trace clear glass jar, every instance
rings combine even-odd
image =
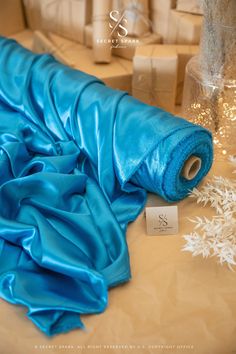
[[[218,77],[213,78],[207,77],[201,67],[200,61],[200,57],[196,56],[191,59],[187,64],[184,88],[183,111],[183,116],[194,123],[204,126],[213,133],[215,148],[215,154],[216,158],[222,158],[226,155],[236,154],[236,80],[230,79],[226,80],[222,78]]]
[[[188,63],[186,67],[182,112],[184,117],[195,123],[199,124],[209,129],[213,134],[215,146],[215,154],[216,158],[222,158],[231,154],[236,154],[236,0],[202,0],[204,17],[199,56],[193,57]]]

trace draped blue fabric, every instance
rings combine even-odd
[[[51,55],[36,55],[24,49],[14,41],[0,37],[0,273],[0,296],[11,303],[25,305],[28,309],[28,317],[45,333],[50,335],[83,326],[79,315],[103,312],[108,302],[108,288],[130,280],[131,275],[128,250],[125,236],[127,224],[135,219],[145,205],[147,191],[157,193],[168,201],[177,201],[185,197],[189,191],[199,183],[211,167],[212,159],[212,139],[208,131],[157,108],[146,105],[131,97],[127,93],[108,88],[99,79],[60,64]],[[194,154],[202,159],[201,171],[190,182],[180,175],[186,158]]]

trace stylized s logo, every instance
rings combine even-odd
[[[159,225],[164,227],[168,225],[167,216],[164,214],[160,214],[159,217]]]
[[[122,25],[122,21],[126,23],[127,23],[127,19],[125,18],[124,17],[124,12],[119,18],[119,11],[115,10],[114,10],[110,12],[110,17],[115,23],[113,26],[110,22],[109,25],[109,26],[112,30],[111,34],[113,34],[116,29],[119,37],[124,37],[128,35],[128,32],[126,28]]]

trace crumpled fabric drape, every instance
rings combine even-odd
[[[0,273],[0,296],[11,303],[25,305],[28,309],[28,317],[45,333],[50,335],[83,326],[79,315],[103,312],[108,302],[108,289],[131,278],[128,248],[125,236],[127,224],[135,219],[145,205],[147,191],[157,193],[168,201],[177,201],[185,197],[189,191],[199,183],[211,167],[212,159],[212,135],[206,130],[161,110],[141,103],[124,92],[108,88],[99,79],[60,64],[51,55],[36,55],[24,49],[14,41],[0,37]],[[180,175],[185,160],[193,153],[202,159],[202,169],[192,181],[188,181]]]

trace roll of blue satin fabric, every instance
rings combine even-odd
[[[102,312],[107,305],[107,291],[111,287],[127,281],[131,277],[128,251],[125,236],[127,224],[135,219],[145,205],[147,191],[157,193],[168,201],[177,201],[185,197],[191,189],[197,185],[208,172],[212,163],[212,138],[208,131],[160,109],[143,104],[126,93],[106,87],[99,79],[60,64],[51,55],[36,55],[24,49],[14,41],[0,37],[0,204],[0,296],[7,301],[28,307],[28,317],[45,333],[50,335],[83,326],[79,315]],[[200,170],[193,179],[188,180],[182,176],[181,172],[186,161],[193,155],[199,157],[202,161]]]

